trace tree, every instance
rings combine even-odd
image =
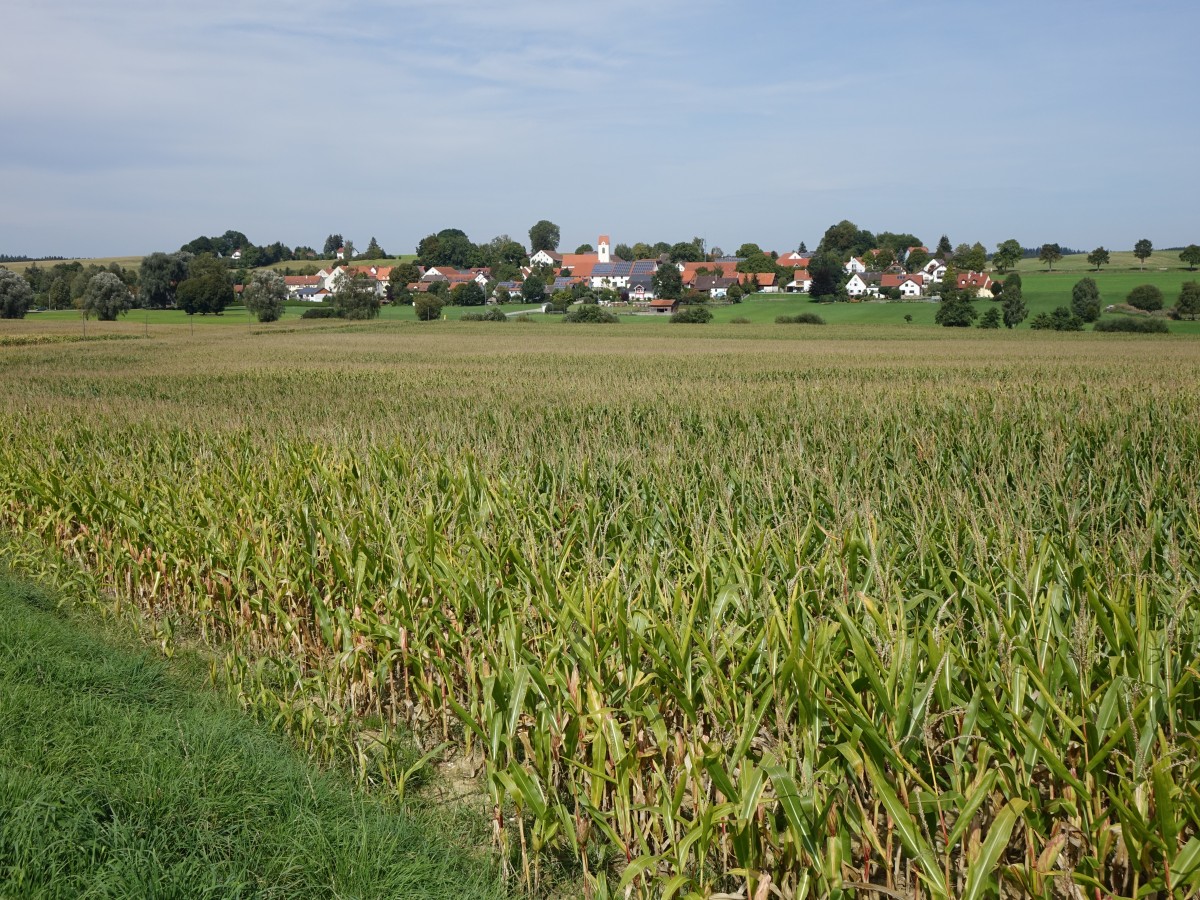
[[[1089,264],[1099,271],[1102,265],[1110,263],[1110,254],[1102,245],[1088,254],[1087,259]]]
[[[619,243],[613,249],[613,255],[623,260],[632,261],[636,258],[634,254],[634,248],[627,244]]]
[[[1007,329],[1012,329],[1026,318],[1028,314],[1027,308],[1023,298],[1021,277],[1019,273],[1014,272],[1005,279],[1002,294],[1003,298],[1002,305],[1003,322]]]
[[[669,251],[669,255],[672,262],[699,262],[705,259],[703,251],[692,242],[680,242],[673,245]]]
[[[82,308],[85,319],[93,315],[103,321],[115,321],[119,316],[128,312],[132,305],[132,298],[128,288],[121,279],[111,272],[100,272],[92,277],[84,294]]]
[[[419,321],[432,321],[440,318],[442,313],[443,305],[441,298],[431,293],[423,292],[416,295],[413,302],[415,314]]]
[[[189,276],[188,266],[193,254],[182,252],[170,254],[159,252],[152,253],[143,259],[139,271],[139,297],[141,306],[145,308],[167,308],[176,304],[176,292],[178,285]]]
[[[387,255],[379,244],[374,236],[372,236],[366,249],[363,255],[364,258],[373,260],[386,258]]]
[[[191,259],[188,265],[188,277],[178,285],[176,292],[177,305],[188,314],[222,314],[225,308],[233,302],[234,294],[228,271],[223,262],[211,254],[202,254]]]
[[[322,256],[326,258],[334,258],[338,250],[344,246],[344,240],[342,234],[330,234],[324,242]]]
[[[674,263],[666,263],[659,266],[652,278],[652,284],[656,297],[672,299],[681,299],[683,292],[682,274]]]
[[[17,319],[24,318],[33,300],[33,291],[28,282],[22,277],[9,269],[0,267],[0,318],[9,319]]]
[[[1146,311],[1155,311],[1163,308],[1163,295],[1160,289],[1154,285],[1146,284],[1134,288],[1127,296],[1127,303],[1136,308]]]
[[[801,241],[798,248],[797,252],[803,254],[808,253],[807,248],[805,242]]]
[[[259,322],[274,322],[282,317],[287,296],[287,288],[283,277],[277,272],[269,270],[255,272],[250,282],[243,290],[243,300],[247,309],[256,316]]]
[[[595,247],[589,243],[584,243],[577,247],[574,252],[578,254],[590,253],[595,252]]]
[[[1193,281],[1187,281],[1182,286],[1175,309],[1179,316],[1195,320],[1200,313],[1200,283]]]
[[[1180,260],[1187,264],[1190,270],[1195,270],[1200,264],[1200,246],[1193,244],[1189,244],[1179,255]]]
[[[979,322],[978,327],[982,329],[999,329],[1001,322],[1001,316],[1000,311],[997,307],[991,306],[983,315]]]
[[[1003,273],[1017,264],[1023,255],[1023,250],[1019,242],[1015,239],[1009,239],[998,244],[992,261],[997,271]]]
[[[69,284],[65,278],[57,276],[51,284],[48,292],[47,301],[50,309],[65,309],[70,307],[71,301]]]
[[[985,247],[981,243],[977,242],[970,246],[963,245],[955,253],[954,257],[956,266],[961,270],[982,272],[987,266],[987,256]]]
[[[531,274],[525,280],[522,285],[521,295],[524,301],[531,304],[539,304],[544,301],[546,294],[546,284],[536,274]]]
[[[1062,254],[1061,247],[1056,243],[1046,243],[1040,248],[1039,255],[1039,260],[1048,264],[1048,270],[1052,270],[1053,264],[1062,258]]]
[[[859,256],[875,246],[875,239],[871,232],[860,229],[850,220],[843,220],[826,230],[817,249],[818,253],[828,252],[836,255],[843,261],[851,256]]]
[[[339,278],[333,294],[333,305],[341,317],[354,320],[372,319],[378,316],[381,305],[381,300],[376,290],[374,282],[362,273],[349,277],[343,275]]]
[[[473,279],[456,286],[453,292],[454,305],[468,307],[486,305],[486,296],[484,290],[478,282]]]
[[[735,257],[742,259],[765,255],[764,251],[755,243],[745,243],[739,247],[735,253]]]
[[[1153,247],[1152,242],[1148,239],[1143,238],[1137,241],[1134,246],[1133,252],[1134,256],[1140,260],[1142,269],[1144,270],[1145,260],[1150,257],[1153,252]]]
[[[541,250],[552,252],[557,249],[560,239],[560,230],[558,226],[548,220],[542,219],[529,229],[530,247],[530,253],[534,254]]]
[[[810,259],[808,270],[812,281],[810,288],[810,295],[815,299],[835,299],[843,294],[846,273],[839,258],[831,253],[819,253]]]
[[[471,259],[479,251],[462,230],[449,227],[437,233],[426,236],[417,247],[419,262],[426,267],[448,265],[458,268],[467,268],[471,263]]]
[[[1101,309],[1101,296],[1096,282],[1091,277],[1085,277],[1075,284],[1072,291],[1071,311],[1084,322],[1094,322],[1100,317]]]
[[[915,249],[909,253],[905,261],[905,266],[909,272],[915,272],[920,270],[931,258],[929,253],[921,249]]]
[[[945,260],[953,254],[951,243],[947,235],[943,234],[940,238],[935,250],[935,255],[939,258]]]
[[[495,290],[494,294],[495,300],[498,305],[507,305],[511,300],[511,293],[507,287],[500,285]]]
[[[956,292],[953,296],[943,298],[935,315],[935,323],[947,327],[968,327],[978,317],[978,312],[969,298]]]

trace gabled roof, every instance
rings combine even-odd
[[[985,289],[989,288],[993,283],[992,279],[985,273],[971,271],[964,273],[958,273],[957,283],[958,289],[974,288]]]
[[[923,287],[923,280],[920,276],[916,276],[903,273],[896,273],[886,272],[881,276],[880,285],[883,288],[898,288],[906,282],[911,281],[917,285]]]
[[[294,276],[284,276],[285,286],[298,288],[319,286],[323,280],[321,277],[315,275],[311,276],[303,276],[298,275]]]
[[[672,308],[678,304],[680,300],[669,298],[657,298],[650,301],[649,306],[652,308]]]
[[[740,277],[732,276],[701,275],[696,278],[693,287],[699,291],[710,291],[716,289],[726,289],[732,285],[740,283]]]
[[[723,263],[706,261],[686,262],[681,264],[683,267],[681,275],[684,285],[689,284],[695,281],[699,274],[699,269],[707,269],[707,274],[716,274],[715,269],[720,268],[724,276],[734,276],[736,272],[736,263]]]

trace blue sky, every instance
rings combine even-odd
[[[1043,243],[1127,249],[1142,236],[1161,246],[1200,242],[1200,188],[1191,176],[1200,143],[1200,115],[1193,100],[1200,81],[1200,4],[1193,2],[957,2],[725,3],[691,0],[365,2],[124,0],[39,0],[4,12],[5,53],[0,54],[0,253],[102,256],[146,253],[235,227],[256,242],[321,245],[327,233],[340,232],[362,248],[373,235],[390,252],[412,252],[422,235],[447,227],[462,228],[477,242],[505,232],[525,243],[529,226],[544,217],[560,225],[566,250],[606,232],[617,242],[686,240],[698,235],[729,251],[748,240],[779,251],[816,243],[827,226],[845,217],[870,230],[912,231],[924,240]]]

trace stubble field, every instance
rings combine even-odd
[[[826,327],[815,332],[763,325],[589,327],[388,323],[327,329],[159,329],[148,338],[21,346],[2,349],[0,512],[6,549],[33,570],[84,568],[105,581],[110,605],[143,613],[161,644],[197,635],[216,648],[215,677],[325,760],[347,762],[379,791],[400,790],[412,761],[407,732],[455,773],[480,771],[500,852],[518,884],[544,894],[579,884],[598,895],[767,896],[766,879],[788,896],[899,896],[1188,897],[1200,886],[1200,608],[1200,341],[1180,335],[1164,339]]]

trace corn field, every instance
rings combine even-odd
[[[19,347],[2,352],[0,514],[10,547],[37,545],[103,578],[113,606],[141,612],[167,649],[179,633],[199,635],[216,651],[215,676],[325,760],[348,759],[377,789],[402,792],[415,767],[395,750],[399,733],[415,732],[429,756],[480,774],[494,812],[497,849],[521,890],[552,895],[573,884],[593,897],[1189,898],[1200,888],[1200,343],[1082,336],[997,335],[881,340],[784,338],[767,326],[680,336],[631,325],[619,335],[577,334],[567,326],[452,326],[163,337],[151,341]]]

